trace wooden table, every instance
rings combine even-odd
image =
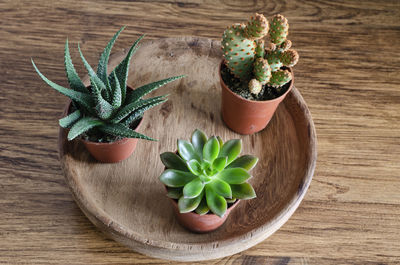
[[[147,33],[147,39],[191,35],[219,39],[226,25],[245,20],[256,11],[269,16],[280,12],[290,20],[290,37],[300,54],[300,61],[296,68],[296,87],[300,90],[312,113],[318,136],[318,158],[316,171],[308,193],[297,211],[281,229],[264,242],[242,253],[230,257],[200,264],[400,264],[400,193],[400,1],[388,1],[253,1],[216,2],[212,1],[159,1],[155,2],[101,1],[0,1],[0,247],[0,263],[121,264],[164,264],[162,260],[154,259],[135,253],[107,238],[89,222],[74,202],[64,180],[59,164],[57,150],[58,118],[62,112],[66,98],[45,85],[34,71],[30,61],[32,56],[44,73],[60,84],[67,86],[63,64],[63,48],[66,37],[75,46],[78,41],[86,51],[85,56],[91,64],[95,63],[101,49],[120,26],[128,25],[115,46],[116,50],[125,48],[142,33]],[[71,52],[82,76],[84,72],[75,48]]]

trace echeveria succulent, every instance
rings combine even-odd
[[[169,197],[173,199],[177,199],[180,212],[185,213],[194,211],[202,216],[210,211],[221,217],[225,214],[229,203],[233,203],[238,199],[250,199],[256,197],[254,189],[247,181],[251,176],[249,172],[258,162],[258,158],[251,155],[245,155],[238,157],[242,148],[242,141],[239,139],[230,140],[224,143],[220,137],[214,137],[207,138],[204,132],[197,129],[192,133],[191,142],[184,140],[177,140],[178,149],[178,153],[168,152],[162,153],[160,156],[163,163],[167,169],[161,174],[159,178],[167,187]]]
[[[105,48],[100,57],[96,73],[85,59],[78,44],[78,49],[83,63],[89,74],[91,86],[90,88],[86,87],[79,77],[72,63],[67,40],[65,46],[64,62],[67,78],[71,89],[63,87],[47,79],[38,69],[32,59],[32,64],[39,75],[47,84],[72,100],[73,107],[71,113],[67,116],[59,120],[60,127],[69,128],[68,141],[86,133],[96,135],[96,140],[100,141],[114,137],[119,137],[140,138],[150,140],[154,139],[136,132],[129,126],[142,117],[145,111],[153,107],[166,101],[166,95],[144,99],[142,97],[168,83],[184,77],[180,76],[172,77],[144,85],[134,90],[127,89],[127,83],[130,61],[133,54],[138,48],[138,43],[144,37],[142,36],[134,42],[124,59],[107,76],[107,67],[111,50],[118,36],[124,28],[124,26],[116,33]]]

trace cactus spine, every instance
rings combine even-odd
[[[223,34],[222,47],[224,53],[225,63],[233,75],[248,83],[250,92],[257,95],[261,90],[263,85],[267,84],[278,89],[282,86],[291,81],[292,77],[290,71],[281,68],[284,66],[289,67],[293,67],[297,62],[299,58],[298,54],[295,50],[290,49],[292,44],[287,38],[289,26],[286,18],[281,15],[276,15],[268,22],[262,14],[257,14],[249,20],[247,24],[235,24],[227,28]],[[265,45],[264,39],[268,35],[270,42]]]

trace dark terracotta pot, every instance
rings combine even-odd
[[[284,94],[277,98],[265,101],[256,101],[248,100],[238,95],[229,89],[224,82],[221,76],[221,68],[224,62],[221,62],[219,73],[222,92],[221,101],[222,117],[226,125],[235,132],[246,135],[258,132],[265,128],[271,119],[279,104],[283,100],[293,87],[294,79],[293,70],[289,68],[293,76],[288,90]]]
[[[86,148],[96,160],[105,163],[116,163],[123,160],[127,158],[132,154],[136,147],[138,140],[137,138],[124,138],[115,142],[107,143],[103,143],[93,142],[81,139],[80,140],[84,144]],[[138,129],[141,124],[143,119],[142,118],[136,128],[131,129]]]
[[[240,200],[238,200],[229,207],[228,208],[225,214],[222,218],[214,214],[209,213],[204,215],[200,215],[194,212],[184,213],[179,213],[179,208],[177,203],[175,199],[170,199],[173,209],[175,215],[179,223],[184,227],[191,231],[198,233],[204,233],[213,231],[220,227],[226,220],[231,211],[236,207]]]

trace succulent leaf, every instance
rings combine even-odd
[[[227,203],[233,203],[238,199],[234,198],[230,199],[226,198]]]
[[[256,197],[256,194],[252,186],[248,183],[243,183],[241,184],[234,184],[230,186],[232,190],[232,197],[235,198],[245,200],[247,199],[251,199]]]
[[[69,48],[68,39],[67,39],[65,44],[64,59],[65,70],[67,75],[68,82],[71,88],[77,91],[85,93],[89,93],[89,91],[88,90],[79,77],[75,69],[70,55]]]
[[[166,167],[170,169],[175,169],[183,171],[189,172],[189,170],[184,160],[180,157],[174,153],[170,152],[165,152],[160,155],[160,157],[162,162],[165,166]]]
[[[95,72],[85,58],[80,48],[79,42],[78,44],[78,48],[80,55],[81,59],[83,62],[85,67],[88,72],[90,79],[96,84],[100,91],[101,92],[104,90],[106,90],[106,91],[105,96],[106,94],[106,100],[110,100],[110,95],[108,90],[107,92],[106,87],[102,80],[97,76]]]
[[[139,133],[133,130],[128,128],[121,124],[106,124],[104,125],[99,127],[100,130],[105,133],[108,134],[125,138],[136,138],[148,140],[152,141],[156,141],[156,140],[152,138]]]
[[[208,161],[211,163],[217,158],[220,150],[219,143],[216,137],[211,137],[205,144],[203,150],[203,159]]]
[[[125,102],[126,92],[127,83],[129,66],[131,58],[134,53],[138,48],[138,45],[142,38],[143,39],[145,35],[143,35],[137,39],[130,48],[126,56],[122,62],[121,60],[121,63],[115,67],[114,71],[115,71],[120,84],[121,90],[122,100],[123,104]]]
[[[112,105],[113,109],[117,109],[121,106],[122,102],[122,94],[120,84],[117,77],[116,76],[115,71],[113,71],[114,81],[114,88],[112,98]]]
[[[110,94],[111,94],[111,88],[107,75],[107,67],[111,50],[115,42],[119,35],[125,27],[122,27],[112,38],[107,45],[103,51],[100,57],[97,68],[97,75],[103,82],[106,86]]]
[[[165,102],[167,100],[165,99],[161,99],[156,101],[155,101],[152,103],[148,103],[141,107],[134,110],[128,117],[124,119],[122,123],[127,126],[130,126],[131,123],[136,120],[142,117],[145,111],[156,106]]]
[[[94,102],[90,95],[82,92],[74,91],[74,90],[63,87],[55,83],[48,79],[41,73],[32,60],[32,63],[36,71],[43,81],[44,81],[50,86],[62,94],[68,97],[72,100],[75,101],[84,107],[87,112],[91,113],[92,111],[92,107],[94,106]]]
[[[179,207],[180,213],[185,213],[190,212],[196,209],[199,205],[203,197],[203,193],[200,194],[200,195],[194,198],[186,198],[182,196],[178,201],[178,205]]]
[[[80,117],[81,119],[81,114],[80,110],[77,110],[67,116],[59,120],[59,125],[63,128],[70,128]]]
[[[228,157],[227,164],[229,164],[238,156],[241,151],[242,145],[242,141],[239,139],[235,139],[227,141],[224,145],[223,145],[219,154],[219,157]]]
[[[205,184],[198,178],[196,178],[185,185],[183,189],[183,194],[185,198],[193,198],[198,197],[203,190]]]
[[[84,133],[93,128],[104,124],[103,121],[100,120],[96,118],[90,117],[83,117],[74,124],[71,128],[68,134],[68,140],[72,140],[83,133]]]
[[[90,79],[92,86],[92,93],[94,97],[96,104],[95,108],[97,116],[103,120],[106,120],[110,118],[113,113],[113,109],[112,105],[105,100],[102,96],[101,92],[93,78]]]
[[[227,157],[219,157],[214,160],[212,165],[213,169],[215,169],[219,172],[223,170],[225,167],[227,163]]]
[[[243,155],[234,160],[231,164],[229,164],[227,168],[242,168],[248,171],[249,171],[254,168],[258,161],[258,158],[252,155]]]
[[[168,187],[167,190],[167,196],[170,198],[174,199],[178,199],[183,195],[182,190],[181,188],[176,188]]]
[[[205,197],[204,195],[203,198],[198,206],[195,211],[196,213],[200,215],[204,215],[208,213],[209,211]]]
[[[144,96],[157,89],[169,83],[184,77],[182,74],[181,76],[177,76],[168,78],[154,82],[145,85],[135,89],[128,95],[126,100],[128,104],[133,103],[137,101]]]
[[[183,140],[178,140],[177,142],[178,147],[178,151],[180,155],[184,160],[189,161],[193,159],[199,161],[201,160],[199,155],[198,154],[195,150],[193,146],[190,142]]]
[[[191,142],[194,148],[196,149],[197,153],[202,154],[204,146],[207,141],[207,137],[205,133],[198,129],[196,129],[193,133],[191,138]]]
[[[168,187],[182,187],[191,181],[196,178],[196,176],[189,172],[182,171],[174,169],[166,169],[159,178],[161,182],[165,184]]]
[[[220,172],[217,177],[221,180],[222,180],[230,184],[241,184],[243,183],[251,177],[251,176],[245,169],[241,168],[227,168]]]
[[[159,104],[164,102],[167,100],[165,94],[164,96],[160,96],[134,102],[123,107],[119,109],[119,110],[114,116],[111,120],[111,123],[117,123],[119,122],[129,115],[134,111],[138,109],[150,106],[154,106],[155,104]]]
[[[207,184],[207,186],[211,188],[213,191],[222,196],[225,198],[232,198],[232,191],[230,185],[226,182],[220,179],[214,179],[214,180]]]
[[[211,187],[207,185],[205,188],[207,205],[212,212],[217,215],[221,217],[224,215],[227,209],[227,203],[224,197],[221,196],[216,193]]]
[[[217,140],[218,140],[220,147],[220,151],[223,145],[223,141],[221,137],[219,136],[217,136]]]
[[[195,175],[199,175],[202,174],[202,168],[200,164],[197,159],[193,159],[187,162],[187,167],[190,171],[191,172]]]

